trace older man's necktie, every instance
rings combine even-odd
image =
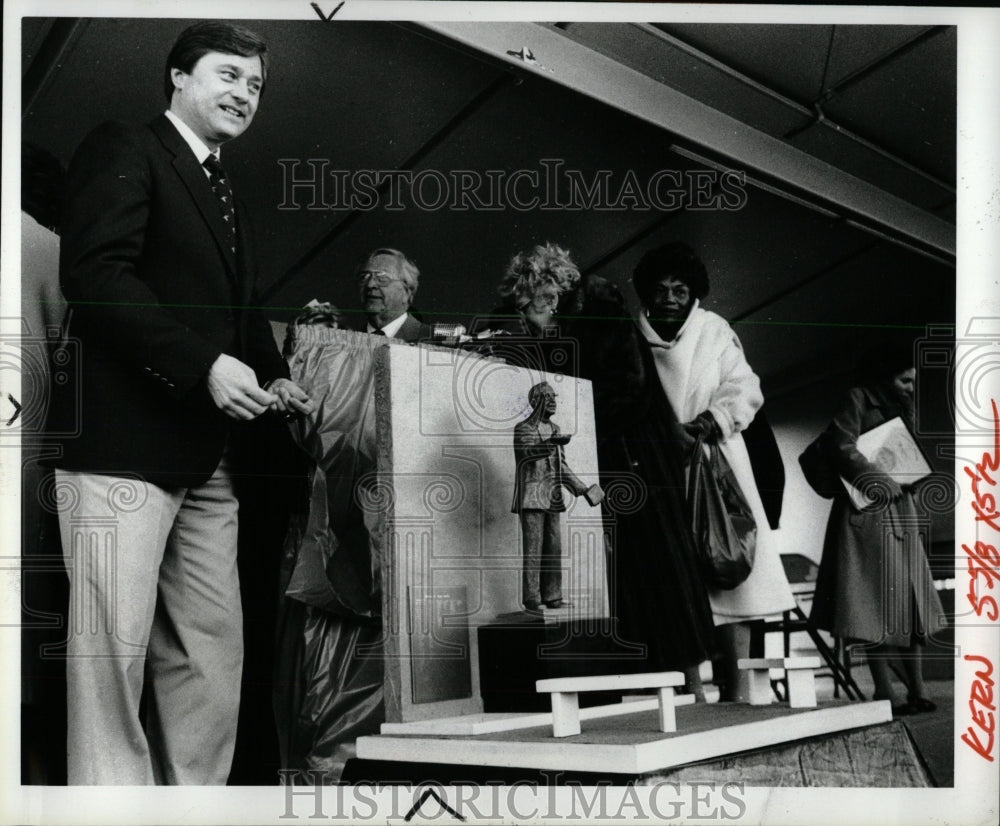
[[[236,251],[236,222],[233,193],[224,169],[218,158],[211,154],[204,160],[203,164],[209,173],[209,180],[213,190],[219,202],[221,214],[226,228],[226,234],[225,239],[234,255]]]

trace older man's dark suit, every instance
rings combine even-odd
[[[137,474],[162,487],[188,487],[206,481],[218,465],[231,421],[213,404],[204,381],[211,365],[222,352],[237,357],[255,369],[259,383],[288,375],[265,318],[252,309],[255,277],[253,241],[245,211],[237,204],[238,245],[235,256],[226,241],[219,205],[204,171],[183,138],[164,115],[145,126],[110,123],[97,128],[80,146],[70,167],[66,225],[62,238],[61,282],[72,311],[68,335],[80,339],[78,383],[55,387],[51,431],[79,433],[63,441],[63,456],[55,464],[63,469],[115,474]]]
[[[432,330],[431,326],[420,321],[415,317],[408,314],[406,319],[397,331],[393,337],[407,343],[411,343],[430,342],[432,335]],[[363,321],[355,328],[360,332],[367,332],[368,328],[367,323]]]

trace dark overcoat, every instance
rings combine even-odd
[[[811,618],[817,626],[842,638],[909,646],[914,636],[937,632],[947,623],[934,585],[921,536],[921,521],[911,491],[905,490],[902,498],[858,511],[851,503],[845,491],[836,493],[829,518]],[[875,389],[858,387],[850,390],[830,429],[833,455],[828,456],[841,477],[856,484],[881,473],[857,449],[858,436],[901,413],[888,394]]]

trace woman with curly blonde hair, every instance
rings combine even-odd
[[[536,245],[531,252],[521,252],[513,257],[501,282],[498,291],[503,302],[503,310],[514,311],[527,326],[522,325],[520,332],[538,334],[550,325],[559,305],[560,297],[575,292],[580,280],[580,271],[570,256],[569,252],[556,244],[547,243],[543,245]]]

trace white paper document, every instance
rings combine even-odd
[[[880,471],[885,473],[901,485],[912,485],[930,474],[932,470],[921,450],[900,417],[895,417],[860,435],[857,442],[858,451]],[[855,507],[860,511],[876,501],[842,477],[842,481]]]

